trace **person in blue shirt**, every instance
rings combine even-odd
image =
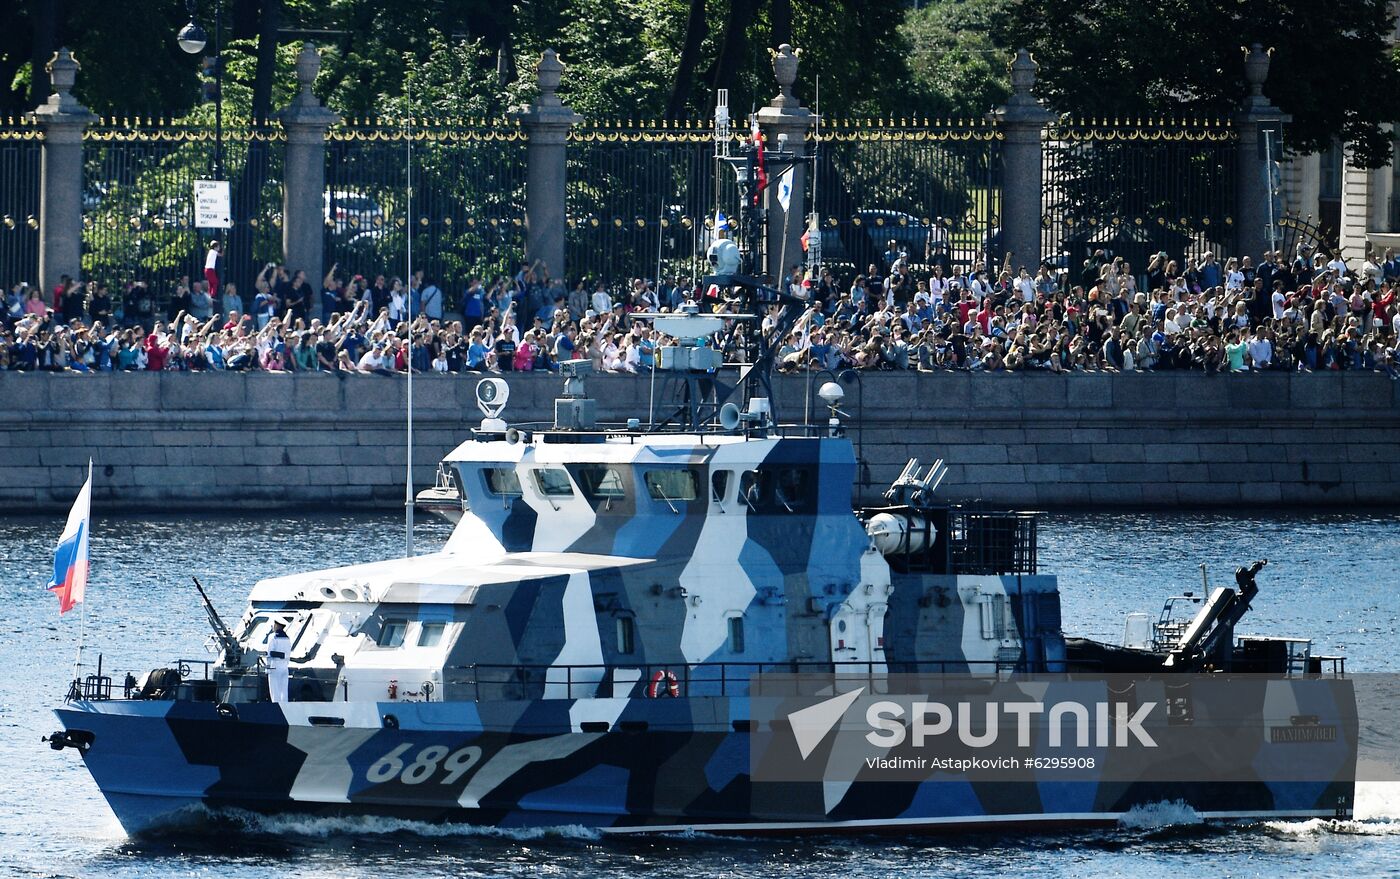
[[[651,328],[645,326],[640,328],[640,338],[637,344],[640,365],[643,370],[653,370],[655,363],[656,342],[652,337]]]
[[[208,363],[208,367],[212,370],[219,371],[226,369],[226,362],[223,348],[218,335],[213,335],[205,349],[206,358]]]
[[[427,344],[426,334],[416,334],[411,354],[411,366],[414,372],[425,373],[431,371],[431,363],[430,350]]]
[[[463,295],[463,316],[465,329],[469,331],[482,323],[485,312],[485,295],[480,278],[474,276],[469,279],[467,288]]]
[[[93,352],[93,370],[100,372],[108,372],[112,370],[112,353],[116,338],[115,333],[106,336],[94,335],[91,340],[91,348]],[[100,326],[94,328],[100,331]]]
[[[1203,259],[1197,268],[1203,289],[1215,288],[1223,283],[1221,267],[1212,251],[1208,251],[1203,255]]]
[[[255,298],[254,310],[257,328],[261,331],[273,317],[276,316],[277,304],[277,297],[270,291],[260,291]]]
[[[342,348],[349,356],[352,363],[358,363],[361,354],[365,346],[365,339],[358,328],[352,328],[345,336],[342,343]]]
[[[561,333],[557,337],[554,344],[555,360],[561,362],[576,359],[577,344],[575,340],[576,330],[574,326],[570,325]]]
[[[30,340],[29,335],[24,335],[11,347],[11,370],[32,371],[37,369],[39,353],[37,346]]]
[[[471,340],[467,353],[465,369],[472,371],[485,371],[488,367],[488,358],[491,349],[484,343],[481,330],[477,328],[471,331]]]
[[[328,286],[323,289],[321,296],[321,317],[323,324],[329,324],[336,312],[341,299],[340,291],[338,286],[333,287]]]

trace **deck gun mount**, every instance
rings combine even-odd
[[[1170,649],[1163,665],[1169,668],[1196,665],[1218,669],[1230,669],[1234,656],[1234,628],[1247,612],[1259,590],[1255,577],[1267,563],[1267,559],[1261,559],[1247,567],[1240,567],[1234,572],[1238,590],[1226,586],[1214,589],[1200,610],[1183,631],[1179,641]]]
[[[228,668],[240,668],[243,663],[243,647],[221,618],[198,579],[191,577],[200,596],[211,628],[213,632],[211,642],[222,653],[224,666]]]

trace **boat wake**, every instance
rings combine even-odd
[[[1300,821],[1272,821],[1265,824],[1268,829],[1276,833],[1299,837],[1327,835],[1391,836],[1400,835],[1400,782],[1358,782],[1356,786],[1356,802],[1353,820],[1315,819]]]
[[[1196,810],[1182,801],[1178,800],[1170,802],[1161,802],[1135,806],[1119,818],[1120,827],[1133,830],[1157,830],[1165,828],[1204,824],[1204,819]]]
[[[507,828],[461,823],[441,823],[375,816],[315,816],[292,814],[267,815],[233,808],[214,809],[199,807],[182,815],[167,828],[167,832],[181,833],[197,826],[207,830],[212,827],[250,837],[296,837],[314,839],[332,839],[338,837],[381,837],[401,834],[429,838],[492,838],[516,841],[530,841],[550,838],[565,840],[597,840],[603,835],[600,830],[579,825],[565,825],[550,827]]]

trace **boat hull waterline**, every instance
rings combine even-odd
[[[671,833],[934,832],[954,830],[1114,825],[1134,810],[1169,802],[1204,820],[1298,820],[1346,815],[1354,798],[1350,752],[1341,755],[1335,782],[1065,780],[1062,772],[1025,770],[1004,781],[967,780],[942,772],[917,782],[859,778],[850,783],[752,781],[749,733],[730,719],[747,708],[745,698],[548,700],[484,703],[248,703],[230,707],[183,701],[77,701],[55,712],[67,731],[92,735],[83,759],[127,834],[138,836],[191,825],[209,810],[325,817],[371,816],[505,828],[587,827],[606,833]]]

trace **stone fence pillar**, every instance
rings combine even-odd
[[[765,244],[766,273],[778,283],[785,279],[789,266],[807,262],[800,243],[807,224],[807,166],[799,161],[792,168],[791,189],[788,206],[785,210],[779,197],[783,174],[779,167],[770,167],[768,185],[765,192],[767,224]],[[803,106],[792,90],[798,71],[798,56],[792,46],[784,43],[773,54],[773,69],[780,93],[756,113],[763,130],[765,149],[776,151],[785,139],[788,151],[804,154],[806,140],[817,120],[816,115]]]
[[[308,284],[318,297],[310,306],[311,314],[319,314],[320,281],[327,268],[324,264],[325,219],[324,215],[325,157],[325,137],[327,129],[339,121],[339,116],[323,106],[312,90],[320,68],[320,60],[314,44],[306,42],[297,57],[295,68],[299,89],[292,101],[278,114],[287,138],[284,166],[283,197],[283,254],[286,265],[293,271],[300,269],[306,271]]]
[[[999,125],[1004,138],[1002,147],[1003,181],[1000,217],[1001,260],[1010,254],[1013,268],[1024,265],[1033,275],[1041,259],[1041,228],[1043,189],[1043,145],[1044,127],[1053,117],[1032,94],[1039,65],[1027,50],[1021,48],[1010,65],[1012,94],[1007,103],[992,112],[992,117]]]
[[[536,101],[519,116],[528,136],[526,201],[526,260],[543,262],[551,278],[564,278],[566,269],[564,262],[566,198],[566,137],[570,127],[582,120],[556,94],[564,68],[553,49],[546,49],[536,69],[540,94]]]
[[[46,299],[63,274],[76,278],[81,275],[83,168],[83,132],[96,119],[71,93],[79,66],[69,49],[64,47],[55,54],[46,67],[54,89],[47,101],[31,114],[44,133],[41,169],[39,256],[39,284],[43,287]]]
[[[1274,196],[1274,162],[1282,155],[1281,138],[1282,125],[1290,119],[1263,96],[1262,89],[1268,75],[1271,50],[1267,51],[1258,43],[1245,50],[1245,71],[1250,90],[1236,118],[1238,137],[1236,157],[1235,228],[1236,232],[1235,254],[1251,256],[1257,264],[1265,250],[1271,249],[1271,231],[1270,212]]]

